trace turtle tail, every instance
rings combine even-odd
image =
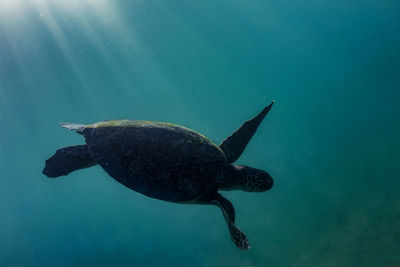
[[[84,129],[88,126],[87,125],[81,124],[65,123],[61,123],[61,126],[70,130],[72,130],[78,133],[82,134]]]
[[[50,178],[55,178],[60,176],[67,175],[73,171],[94,166],[98,163],[94,160],[89,151],[87,145],[78,145],[76,146],[71,146],[58,149],[54,155],[48,159],[45,163],[45,167],[42,172],[45,175]]]

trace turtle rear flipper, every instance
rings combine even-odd
[[[94,160],[89,151],[87,145],[78,145],[76,146],[71,146],[58,149],[54,155],[47,160],[46,159],[45,167],[42,172],[45,175],[50,178],[55,178],[60,176],[67,175],[73,171],[94,166],[98,163]]]

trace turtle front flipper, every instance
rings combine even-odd
[[[257,116],[252,119],[247,121],[238,129],[231,135],[225,139],[219,147],[223,150],[227,158],[229,163],[235,162],[241,155],[262,121],[273,106],[274,102],[273,100],[268,106],[264,108],[262,112],[260,112]]]
[[[247,238],[245,234],[235,226],[234,222],[235,220],[235,213],[234,208],[230,201],[225,198],[221,195],[217,193],[214,195],[214,199],[210,202],[215,205],[216,205],[220,208],[227,223],[228,228],[230,233],[231,239],[235,244],[238,248],[247,250],[250,249],[250,246]]]

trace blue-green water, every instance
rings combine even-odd
[[[258,1],[188,1],[24,0],[0,0],[0,266],[390,266],[400,266],[400,7],[399,1],[352,1]],[[112,179],[99,166],[75,172],[66,177],[50,180],[40,173],[45,161],[59,147],[83,143],[82,137],[59,127],[59,122],[89,123],[107,119],[126,118],[173,122],[195,129],[219,143],[245,120],[259,112],[273,98],[277,102],[238,162],[269,171],[275,180],[275,187],[266,193],[224,192],[236,208],[237,224],[247,235],[252,246],[250,251],[239,251],[230,240],[222,215],[216,207],[174,204],[151,199],[127,189]]]

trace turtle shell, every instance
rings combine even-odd
[[[167,123],[123,120],[124,121],[108,121],[96,123],[88,126],[84,129],[83,133],[90,152],[99,165],[112,177],[129,188],[153,198],[176,202],[192,202],[210,190],[215,190],[214,178],[221,169],[228,164],[224,152],[210,140],[197,132],[181,126]]]

